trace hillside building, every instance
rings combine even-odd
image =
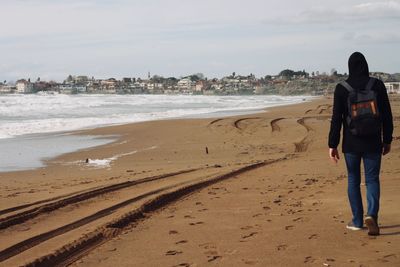
[[[16,89],[18,93],[32,93],[33,91],[33,84],[31,82],[24,79],[20,80],[19,79],[16,83]]]

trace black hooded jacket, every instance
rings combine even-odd
[[[343,153],[352,153],[375,152],[380,153],[382,150],[382,142],[389,145],[392,141],[393,127],[393,121],[390,104],[384,83],[380,80],[377,79],[372,89],[377,93],[377,104],[382,124],[382,132],[374,136],[363,137],[355,136],[349,131],[346,121],[348,110],[347,102],[348,92],[341,84],[338,84],[335,89],[334,96],[333,111],[329,136],[329,142],[328,144],[330,148],[337,148],[340,141],[340,131],[343,124],[343,136],[342,149]],[[369,80],[369,70],[367,62],[364,56],[360,52],[355,52],[350,56],[348,64],[349,68],[349,78],[346,80],[351,86],[357,90],[364,90]]]

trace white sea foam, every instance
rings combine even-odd
[[[68,165],[79,165],[91,168],[101,169],[102,168],[110,168],[112,163],[113,162],[118,159],[122,157],[135,154],[141,151],[143,151],[152,150],[157,148],[157,146],[152,146],[139,151],[137,151],[137,150],[125,153],[118,154],[111,157],[99,159],[92,159],[88,158],[87,160],[83,161],[64,162],[60,162],[61,164]]]
[[[67,131],[106,125],[127,123],[181,117],[206,117],[239,114],[250,111],[261,110],[267,107],[301,102],[305,98],[310,97],[299,96],[293,97],[285,96],[220,96],[162,95],[70,95],[56,94],[54,95],[0,95],[0,138],[8,138],[28,134]]]
[[[107,158],[109,159],[95,159],[93,160],[89,159],[88,162],[88,166],[98,168],[102,168],[109,167],[113,159],[111,158]]]
[[[137,151],[133,151],[131,152],[120,154],[115,155],[112,157],[101,159],[90,159],[86,160],[89,161],[86,163],[88,167],[101,168],[105,168],[110,167],[112,162],[118,159],[118,158],[130,155],[137,153]]]

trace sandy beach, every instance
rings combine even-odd
[[[346,190],[346,174],[343,158],[336,166],[328,159],[327,138],[330,122],[332,99],[326,97],[294,105],[270,108],[266,112],[250,115],[209,119],[183,119],[154,121],[93,129],[75,133],[103,136],[119,136],[113,143],[68,154],[49,160],[46,167],[28,171],[0,173],[0,266],[249,266],[400,266],[400,195],[400,148],[397,133],[400,115],[400,97],[391,96],[395,127],[392,152],[384,158],[381,175],[381,211],[380,216],[381,236],[369,237],[366,230],[351,232],[344,227],[351,219]]]

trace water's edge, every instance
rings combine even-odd
[[[131,122],[99,125],[63,132],[42,133],[21,135],[13,138],[0,139],[0,148],[2,152],[0,156],[0,172],[9,172],[29,170],[45,167],[47,161],[68,153],[76,152],[80,150],[87,149],[109,144],[118,141],[119,136],[93,136],[85,134],[84,130],[93,129],[109,126],[123,125],[143,122],[139,121],[137,122]],[[189,119],[218,118],[254,114],[265,112],[269,109],[279,107],[299,104],[305,102],[304,98],[301,102],[282,103],[267,107],[243,110],[227,110],[202,114],[191,114],[177,117],[153,119],[154,120]],[[307,101],[314,99],[308,97]]]

